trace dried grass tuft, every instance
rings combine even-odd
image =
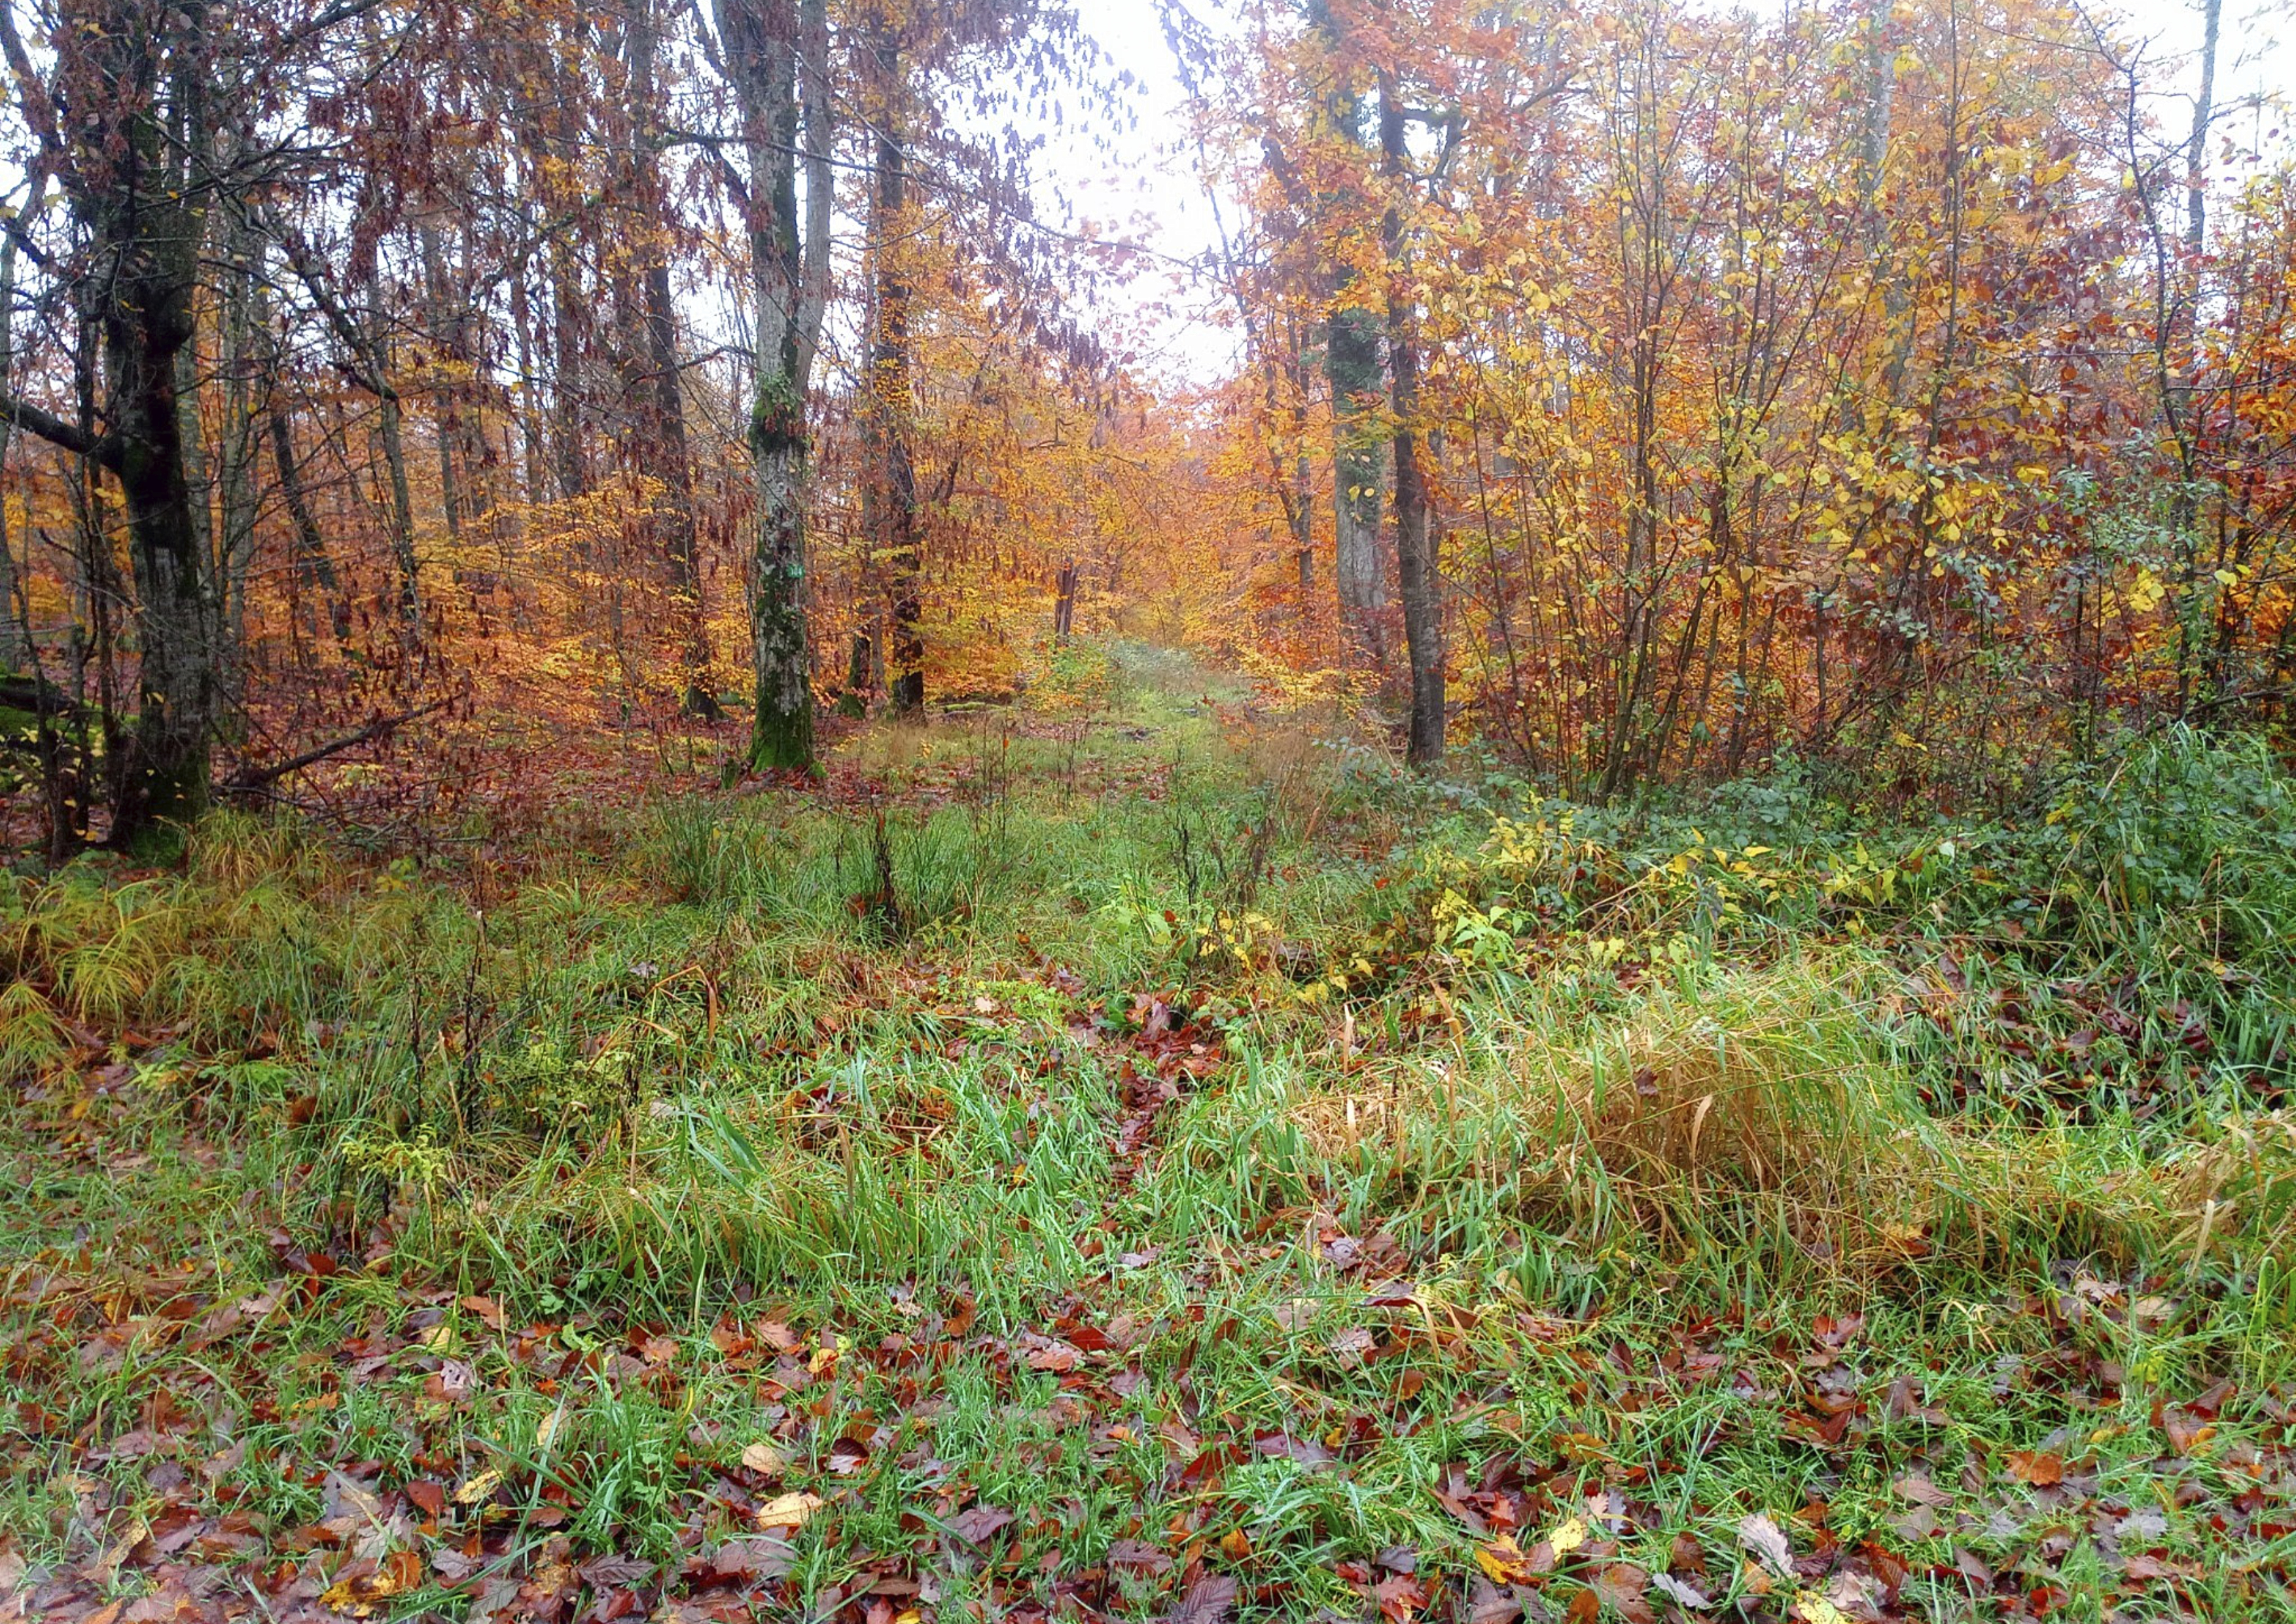
[[[1312,1152],[1340,1165],[1424,1155],[1431,1136],[1458,1146],[1457,1163],[1510,1190],[1525,1218],[1587,1236],[1630,1226],[1675,1244],[1702,1236],[1734,1245],[1759,1228],[1842,1267],[1890,1267],[1949,1251],[1973,1259],[2004,1246],[2141,1255],[2173,1247],[2197,1168],[2178,1174],[2117,1160],[2106,1139],[1970,1127],[1930,1117],[1893,1049],[1869,964],[1806,959],[1718,976],[1695,991],[1654,990],[1623,1025],[1602,1026],[1522,999],[1462,1007],[1456,1062],[1357,1073],[1350,1088],[1313,1091],[1296,1101],[1291,1116]]]

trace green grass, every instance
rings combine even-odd
[[[692,795],[588,841],[529,841],[459,867],[355,858],[308,830],[217,818],[174,872],[132,876],[94,861],[17,882],[0,907],[0,1061],[15,1082],[1,1136],[0,1292],[10,1433],[0,1562],[56,1617],[235,1573],[242,1595],[454,1618],[540,1595],[752,1600],[767,1616],[892,1615],[1165,1614],[1200,1574],[1233,1577],[1250,1617],[1390,1614],[1464,1616],[1511,1516],[1524,1550],[1604,1494],[1588,1546],[1513,1579],[1524,1608],[1666,1612],[1653,1574],[1751,1616],[1995,1616],[2281,1618],[2295,1520],[2279,1408],[2296,1342],[2284,931],[2296,885],[2286,788],[2266,760],[2187,740],[2016,828],[1885,824],[1760,787],[1631,816],[1554,806],[1497,777],[1422,789],[1303,723],[1253,722],[1193,672],[1092,669],[1084,709],[862,734],[818,793]],[[1739,1525],[1768,1514],[1804,1561],[1791,1578],[1749,1564]],[[2197,845],[2150,809],[2227,783]],[[760,1547],[758,1509],[797,1493],[824,1507]],[[1944,1497],[1915,1522],[1909,1472]]]

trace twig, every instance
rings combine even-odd
[[[283,777],[340,752],[387,735],[405,724],[446,707],[452,702],[453,695],[398,715],[376,718],[353,733],[307,750],[283,762],[263,768],[242,767],[233,774],[219,786],[225,792],[240,793],[258,790]]]

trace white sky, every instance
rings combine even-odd
[[[1138,128],[1119,144],[1128,161],[1109,169],[1082,144],[1055,141],[1050,164],[1077,219],[1090,219],[1105,235],[1136,242],[1184,259],[1202,254],[1217,244],[1217,229],[1182,143],[1181,93],[1153,0],[1076,0],[1083,21],[1114,63],[1128,69],[1148,86],[1138,100]],[[1237,338],[1219,323],[1224,309],[1214,288],[1149,274],[1109,314],[1134,341],[1138,363],[1151,373],[1202,383],[1220,376],[1233,364]],[[2221,107],[2241,97],[2287,96],[2296,92],[2296,0],[2226,0],[2217,94]],[[2094,0],[2098,12],[2122,18],[2122,37],[2147,41],[2144,59],[2168,70],[2164,88],[2188,97],[2196,77],[2191,69],[2202,38],[2201,12],[2190,0]],[[2281,122],[2268,114],[2226,120],[2218,130],[2226,140],[2258,144]],[[2190,121],[2190,103],[2164,101],[2159,115],[2165,127],[2181,130]],[[1225,10],[1219,0],[1193,0],[1199,15]]]

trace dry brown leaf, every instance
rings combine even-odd
[[[2006,1456],[2006,1472],[2013,1480],[2034,1487],[2047,1487],[2061,1484],[2065,1477],[2065,1463],[2060,1456],[2053,1452],[2013,1451]]]
[[[1736,1531],[1740,1542],[1745,1548],[1761,1557],[1782,1577],[1792,1578],[1791,1544],[1775,1521],[1762,1513],[1753,1513],[1741,1520]]]

